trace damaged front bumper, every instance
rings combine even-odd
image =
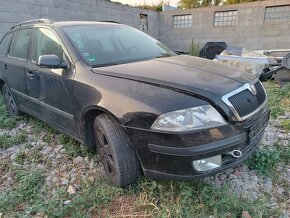
[[[127,128],[127,132],[136,148],[145,176],[151,178],[160,179],[191,180],[208,176],[238,165],[247,159],[253,153],[263,136],[264,130],[268,123],[269,117],[269,111],[265,109],[254,116],[242,122],[237,122],[224,126],[206,130],[195,131],[190,133],[181,133],[177,134],[163,133],[146,130]],[[221,155],[221,166],[212,170],[202,171],[195,169],[193,162],[199,160]],[[236,150],[240,152],[240,156],[233,155]]]

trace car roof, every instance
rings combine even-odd
[[[60,27],[67,26],[86,25],[90,25],[94,24],[101,25],[120,25],[118,22],[114,21],[62,21],[52,22],[51,20],[47,19],[37,19],[33,20],[30,20],[22,22],[11,27],[11,30],[16,30],[21,27],[33,26],[37,25],[38,26],[55,26]]]

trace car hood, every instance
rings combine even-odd
[[[159,58],[145,61],[135,62],[127,64],[116,65],[107,67],[96,68],[92,69],[94,73],[142,82],[174,89],[178,91],[189,93],[216,103],[216,101],[226,94],[240,87],[245,83],[256,79],[253,75],[245,73],[236,68],[217,62],[205,59],[184,55],[180,55],[171,57]]]

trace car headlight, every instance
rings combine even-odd
[[[209,128],[225,125],[227,124],[223,117],[210,105],[205,105],[176,111],[165,113],[159,116],[153,124],[151,129],[164,131],[175,132],[194,130],[200,129]]]

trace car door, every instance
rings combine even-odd
[[[34,30],[33,28],[27,28],[25,29],[21,29],[16,31],[13,38],[9,51],[8,57],[5,58],[5,62],[3,65],[3,77],[5,81],[10,89],[17,103],[20,108],[25,108],[30,104],[27,98],[28,92],[26,80],[27,65],[27,61],[30,47]]]
[[[0,79],[3,79],[3,74],[7,69],[7,56],[9,49],[11,41],[13,36],[13,32],[5,35],[0,42]]]
[[[71,62],[69,59],[68,53],[64,48],[59,37],[53,29],[43,28],[37,28],[34,37],[31,55],[31,62],[28,63],[28,70],[27,83],[30,97],[41,106],[37,112],[41,118],[47,122],[52,124],[75,136],[78,134],[74,117],[73,98],[73,94],[72,90],[74,70],[73,70]],[[60,58],[62,62],[68,62],[70,67],[67,69],[54,69],[39,67],[37,64],[39,57],[43,55],[49,55],[54,54]]]

